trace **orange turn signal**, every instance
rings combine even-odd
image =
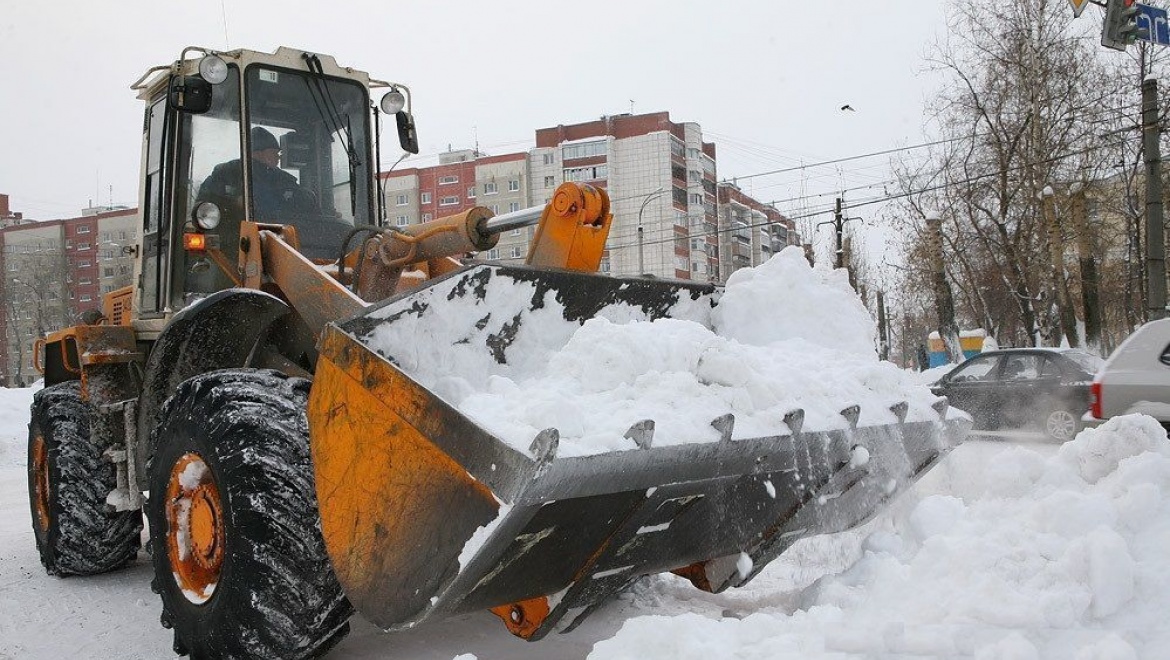
[[[201,233],[185,233],[183,239],[184,249],[191,251],[206,251],[206,235]]]

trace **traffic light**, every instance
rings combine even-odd
[[[1102,34],[1102,45],[1119,50],[1124,51],[1128,45],[1134,43],[1138,38],[1148,39],[1148,30],[1137,26],[1137,18],[1140,12],[1140,8],[1136,0],[1106,0],[1106,11]]]

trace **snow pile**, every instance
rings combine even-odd
[[[39,387],[9,389],[0,387],[0,419],[10,423],[0,424],[0,467],[25,467],[26,461],[27,428],[33,396]]]
[[[799,249],[790,246],[759,267],[738,269],[730,276],[724,293],[713,314],[715,330],[719,335],[748,345],[765,346],[788,340],[804,340],[825,348],[848,352],[867,358],[875,358],[876,324],[848,282],[846,270],[812,269]]]
[[[650,660],[654,658],[732,660],[823,657],[1128,658],[1162,658],[1170,642],[1170,474],[1170,442],[1161,426],[1147,416],[1126,416],[1085,431],[1049,459],[1022,447],[1004,450],[968,480],[956,480],[951,494],[926,495],[901,519],[865,539],[860,559],[841,574],[822,578],[800,594],[794,607],[765,606],[742,618],[711,618],[693,612],[674,617],[644,616],[629,620],[614,638],[596,644],[590,658]],[[766,604],[772,585],[748,585],[743,590],[760,589],[760,600]]]
[[[710,423],[727,412],[735,414],[737,439],[786,433],[783,416],[796,408],[804,409],[806,431],[845,427],[840,411],[854,404],[861,405],[861,424],[885,424],[897,421],[889,406],[907,400],[910,421],[934,419],[932,394],[892,364],[877,361],[873,347],[874,323],[841,273],[811,269],[798,249],[788,248],[757,268],[736,271],[708,319],[694,309],[681,309],[668,318],[646,321],[623,309],[613,309],[580,325],[563,321],[561,305],[550,294],[537,309],[525,310],[524,328],[539,327],[538,331],[519,336],[508,350],[508,365],[497,365],[482,347],[474,348],[467,340],[423,342],[435,346],[392,353],[400,367],[510,445],[525,452],[538,432],[551,427],[559,430],[561,457],[635,448],[624,435],[637,421],[655,420],[655,446],[714,441],[720,436]],[[489,310],[508,309],[511,299],[526,300],[533,294],[522,285],[514,287],[487,287],[487,305],[462,312],[463,318],[443,311],[446,327],[464,335]],[[387,355],[407,340],[392,334],[410,330],[405,315],[370,334],[369,344]],[[464,359],[418,353],[448,348],[473,353]]]

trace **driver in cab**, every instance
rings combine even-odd
[[[302,217],[320,211],[313,194],[300,186],[296,177],[280,168],[281,147],[275,136],[265,128],[257,126],[249,131],[254,219],[263,222],[277,222]],[[242,192],[238,188],[242,175],[240,159],[218,164],[200,187],[198,199],[204,200],[228,197],[239,197]]]

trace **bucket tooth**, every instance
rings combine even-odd
[[[949,407],[949,399],[945,395],[935,400],[932,404],[932,408],[939,414],[940,420],[945,421]]]
[[[793,436],[799,435],[802,429],[805,415],[804,409],[797,408],[785,414],[783,418],[783,421],[790,431]]]
[[[633,440],[640,449],[649,449],[652,447],[655,428],[655,422],[651,419],[646,419],[633,424],[623,437]]]
[[[857,428],[860,415],[860,406],[856,404],[848,407],[840,411],[840,415],[846,419],[851,430],[855,430]]]
[[[720,432],[721,435],[720,442],[726,443],[731,441],[735,423],[735,418],[733,414],[727,413],[717,418],[711,422],[711,426]]]
[[[555,428],[549,428],[540,432],[534,439],[529,448],[538,464],[546,464],[552,462],[556,456],[559,445],[559,431]]]
[[[908,402],[902,401],[890,406],[890,411],[894,413],[897,419],[899,424],[905,423],[908,411]]]

